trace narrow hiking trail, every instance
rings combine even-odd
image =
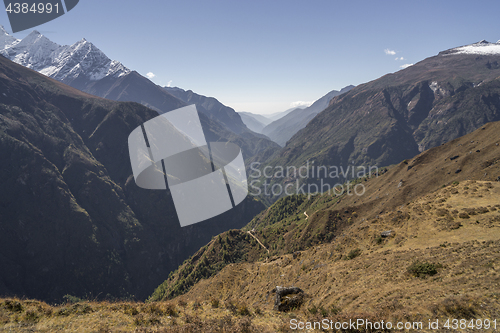
[[[269,251],[260,241],[255,235],[253,235],[251,231],[247,231],[247,233],[251,235],[269,254]]]

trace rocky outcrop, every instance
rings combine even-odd
[[[274,310],[285,312],[298,308],[302,305],[304,298],[304,291],[297,287],[284,287],[278,286],[272,291],[276,293],[274,306]]]

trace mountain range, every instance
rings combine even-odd
[[[500,43],[480,42],[444,51],[407,68],[367,83],[330,92],[307,108],[294,110],[263,128],[282,148],[262,134],[250,131],[239,114],[216,99],[178,88],[160,87],[138,73],[107,57],[92,44],[84,39],[70,46],[59,46],[35,31],[19,42],[0,30],[0,109],[0,152],[2,164],[0,199],[0,284],[1,295],[21,295],[56,302],[67,294],[79,297],[146,298],[157,288],[150,300],[170,298],[193,290],[204,297],[222,290],[235,290],[239,287],[230,283],[222,288],[216,274],[237,274],[230,264],[246,263],[254,266],[239,266],[257,276],[260,258],[265,261],[266,288],[273,283],[269,277],[277,263],[286,267],[296,251],[315,250],[314,246],[338,240],[339,247],[320,252],[322,256],[349,256],[359,243],[362,251],[378,250],[378,235],[382,226],[397,229],[409,245],[417,231],[401,217],[428,204],[417,200],[444,187],[439,199],[449,199],[455,182],[470,180],[485,182],[471,188],[497,193],[497,188],[486,184],[498,179],[498,123],[486,124],[500,119]],[[135,185],[128,157],[127,136],[133,129],[157,115],[192,103],[197,105],[207,141],[229,141],[241,146],[246,162],[260,161],[263,167],[316,165],[320,166],[378,166],[382,177],[357,179],[357,183],[368,183],[364,198],[321,195],[285,197],[266,209],[263,203],[276,201],[249,197],[236,208],[208,221],[180,229],[169,191],[144,191]],[[450,199],[451,209],[441,217],[433,205],[430,213],[443,218],[442,232],[453,230],[459,220],[458,209],[470,209]],[[310,261],[293,264],[297,279],[320,267],[312,264],[313,252],[304,254]],[[246,298],[261,302],[262,291],[248,291],[249,281],[244,280],[240,289]],[[492,200],[487,200],[488,220],[480,221],[496,227]],[[294,182],[300,175],[294,174],[291,178],[271,180],[280,183]],[[434,228],[430,221],[420,236],[426,237]],[[213,276],[214,286],[196,283]],[[480,208],[481,197],[474,197],[474,211]],[[459,191],[465,202],[469,191],[463,187]],[[391,238],[387,243],[390,248],[400,243]],[[364,239],[356,239],[356,232],[362,232]]]
[[[167,112],[189,104],[196,104],[199,112],[204,113],[209,120],[202,119],[205,123],[207,131],[206,135],[212,142],[220,140],[234,142],[240,146],[245,158],[251,158],[259,151],[279,147],[266,137],[250,131],[241,120],[240,116],[232,109],[223,105],[214,99],[192,93],[196,98],[182,98],[178,92],[176,97],[170,93],[176,91],[160,87],[135,71],[129,69],[119,62],[108,58],[105,54],[89,41],[83,39],[70,46],[61,46],[51,41],[37,31],[32,32],[22,40],[17,40],[9,35],[0,25],[0,33],[4,42],[0,54],[12,61],[62,82],[89,94],[117,101],[130,101],[139,103],[160,113]]]
[[[297,109],[302,109],[305,107],[298,107],[296,108],[291,108],[281,112],[276,112],[271,114],[265,115],[257,114],[249,112],[238,112],[246,126],[255,132],[262,133],[263,128],[275,121],[283,117],[289,113]]]
[[[407,68],[353,88],[346,93],[332,98],[327,108],[315,117],[289,140],[284,148],[276,152],[266,160],[265,166],[292,166],[299,167],[305,165],[346,167],[350,165],[355,167],[386,166],[398,163],[402,160],[412,158],[420,152],[435,147],[471,132],[489,122],[500,120],[500,43],[480,42],[444,51],[435,56],[423,60]],[[272,182],[295,182],[298,178],[298,174],[286,179],[273,179]],[[320,183],[319,177],[310,177],[306,181]],[[323,179],[328,182],[335,182],[339,179]]]
[[[248,132],[248,128],[246,127],[238,113],[233,109],[224,105],[214,98],[197,94],[190,90],[187,91],[177,87],[163,87],[167,92],[181,100],[187,104],[195,104],[198,110],[210,116],[210,118],[220,122],[227,126],[227,128],[237,134]]]

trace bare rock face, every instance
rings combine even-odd
[[[272,291],[276,293],[274,306],[274,310],[285,312],[289,311],[295,308],[299,308],[302,304],[304,299],[304,291],[297,287],[284,287],[278,286]]]
[[[384,231],[381,233],[381,237],[383,238],[387,238],[393,236],[393,234],[394,234],[392,230],[387,230],[389,231]]]

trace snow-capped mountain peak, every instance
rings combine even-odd
[[[37,31],[33,31],[27,36],[19,42],[6,47],[1,53],[6,57],[19,64],[38,71],[51,63],[50,56],[61,47],[57,44],[52,42]]]
[[[20,40],[17,39],[7,33],[7,32],[1,24],[0,27],[0,50],[2,50],[6,48],[6,47],[10,47],[15,44],[17,44]]]
[[[78,78],[84,78],[94,81],[99,80],[109,75],[119,77],[130,73],[130,70],[117,61],[113,61],[94,45],[84,38],[70,46],[62,46],[53,42],[35,30],[19,42],[6,46],[0,53],[15,62],[58,80],[68,84]],[[6,36],[11,36],[5,32]]]
[[[446,55],[459,54],[465,54],[488,55],[500,55],[500,40],[496,43],[491,43],[485,40],[478,41],[479,42],[459,47],[451,49],[442,53],[442,54]]]

